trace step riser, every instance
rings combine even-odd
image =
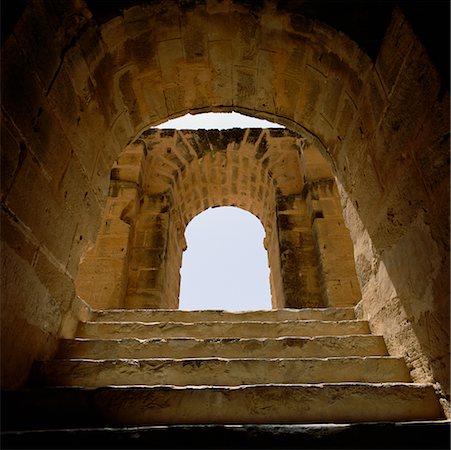
[[[155,449],[211,449],[218,448],[218,443],[225,442],[228,449],[274,449],[278,448],[291,449],[327,449],[338,448],[349,449],[362,448],[364,443],[370,443],[373,449],[424,449],[431,448],[431,442],[436,449],[450,449],[449,422],[443,421],[424,421],[415,422],[344,424],[322,424],[270,425],[266,424],[254,425],[187,425],[155,426],[124,428],[109,428],[33,431],[12,431],[2,433],[2,444],[5,449],[28,449],[32,448],[47,449],[75,449],[98,448],[110,449],[139,448],[149,448],[149,442]]]
[[[165,424],[200,424],[219,423],[223,424],[280,423],[332,423],[422,420],[442,418],[443,414],[431,385],[400,385],[396,384],[378,385],[329,385],[325,384],[309,386],[251,386],[235,388],[150,388],[142,387],[82,390],[73,388],[53,389],[31,392],[7,399],[8,405],[8,420],[12,423],[19,420],[31,429],[34,422],[42,426],[109,426],[139,426]]]
[[[196,322],[219,321],[262,321],[267,322],[272,321],[295,320],[328,320],[335,321],[355,319],[354,308],[321,308],[315,309],[288,309],[261,311],[234,312],[220,311],[207,311],[155,310],[114,310],[94,311],[92,321],[105,322],[109,321],[118,322],[122,321],[131,322],[137,321],[144,322]]]
[[[124,322],[114,323],[90,322],[81,325],[77,333],[77,337],[98,338],[124,338],[128,337],[141,338],[151,338],[188,337],[200,338],[217,337],[242,337],[246,338],[296,336],[319,336],[365,334],[369,333],[368,322],[360,321],[326,322],[314,321],[302,322],[298,321],[272,323],[258,322],[227,322],[193,323],[162,323],[152,324]]]
[[[239,357],[270,358],[293,357],[314,358],[340,356],[386,356],[387,352],[383,337],[371,335],[357,335],[355,336],[346,336],[307,338],[251,339],[198,340],[194,339],[156,339],[141,341],[137,339],[115,340],[65,340],[61,341],[57,357],[61,359],[66,358],[84,358],[97,359],[120,358],[166,358],[224,357],[228,358]]]
[[[39,368],[39,382],[46,385],[97,387],[112,385],[174,385],[178,386],[201,385],[212,385],[235,386],[246,384],[284,384],[354,382],[378,383],[383,382],[411,382],[410,376],[403,360],[395,358],[333,358],[318,360],[287,359],[265,360],[222,360],[214,359],[168,360],[56,361],[42,363]]]

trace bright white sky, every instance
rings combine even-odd
[[[282,125],[233,112],[231,113],[206,113],[193,115],[189,114],[175,119],[170,120],[154,128],[165,129],[218,129],[241,128],[284,128]]]
[[[183,255],[181,274],[180,309],[187,310],[210,309],[220,309],[232,311],[271,309],[271,300],[269,282],[269,270],[267,253],[263,245],[265,233],[261,222],[249,212],[233,207],[209,208],[194,218],[188,225],[185,233],[187,248]],[[156,127],[162,129],[217,129],[240,128],[283,128],[281,125],[235,113],[205,113],[207,114],[189,115],[169,121]]]

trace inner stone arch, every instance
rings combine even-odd
[[[135,223],[135,227],[147,226],[145,220],[141,226],[142,215],[152,214],[163,200],[167,206],[166,217],[167,228],[165,232],[167,237],[164,246],[160,246],[162,264],[155,293],[153,287],[143,287],[139,280],[140,274],[133,270],[129,271],[126,304],[133,307],[153,307],[157,305],[174,308],[178,306],[182,253],[186,246],[184,235],[185,229],[191,219],[204,210],[216,206],[236,206],[248,211],[260,219],[266,231],[266,242],[271,270],[271,288],[274,307],[283,304],[283,292],[279,281],[280,271],[279,245],[276,218],[276,187],[270,174],[269,159],[258,156],[257,140],[263,141],[261,130],[233,130],[220,131],[216,130],[194,132],[169,130],[156,133],[153,129],[141,136],[148,152],[144,172],[148,177],[144,177],[142,185],[148,199],[140,208],[141,212]],[[139,251],[130,255],[133,264],[133,260]],[[138,276],[135,289],[134,280]]]
[[[95,308],[179,308],[180,272],[183,252],[186,248],[185,229],[189,222],[202,211],[214,206],[235,206],[250,212],[260,220],[266,232],[265,247],[268,253],[272,308],[293,308],[355,305],[360,297],[354,264],[352,244],[344,222],[337,188],[329,166],[316,147],[297,134],[286,129],[181,130],[153,130],[145,132],[122,152],[112,169],[110,191],[102,227],[96,245],[82,261],[77,282],[77,293]]]
[[[271,298],[269,282],[269,271],[267,251],[264,247],[265,231],[261,222],[252,214],[240,208],[232,207],[218,207],[207,209],[199,214],[188,224],[185,234],[187,246],[182,258],[180,298],[179,309],[186,310],[213,309],[234,311],[271,309]]]

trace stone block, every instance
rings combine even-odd
[[[113,126],[115,121],[123,108],[119,101],[119,94],[117,86],[117,77],[115,63],[113,57],[108,53],[104,58],[100,60],[94,71],[90,70],[93,81],[92,82],[95,86],[97,102],[99,106],[98,110],[99,116],[103,117],[105,123],[103,124],[101,128]],[[124,146],[120,146],[117,150],[118,151],[122,150]],[[91,109],[96,110],[95,105],[93,105]]]
[[[100,62],[105,56],[105,49],[102,41],[99,39],[100,35],[97,26],[96,28],[92,22],[89,26],[85,27],[78,38],[78,42],[81,50],[91,73],[93,74],[98,66]]]
[[[106,45],[110,52],[117,47],[123,44],[125,40],[125,34],[124,19],[121,15],[120,17],[115,17],[103,25],[100,31],[103,41]]]
[[[159,80],[160,75],[152,74],[152,76],[143,76],[140,80],[140,87],[139,87],[142,97],[141,101],[145,102],[145,110],[149,118],[150,124],[155,125],[164,121],[169,115],[167,108],[164,93]]]
[[[130,165],[126,165],[122,164],[116,166],[112,168],[111,173],[111,179],[119,181],[127,181],[139,184],[142,178],[142,174],[140,166]]]
[[[164,255],[164,248],[150,248],[146,247],[138,248],[140,247],[135,247],[131,249],[130,256],[130,261],[129,266],[131,270],[136,270],[140,268],[153,269],[159,268],[162,266]]]
[[[447,178],[449,174],[449,122],[450,102],[449,95],[441,101],[437,101],[433,106],[422,125],[420,133],[416,136],[413,151],[415,160],[422,173],[423,181],[429,190],[431,192]]]
[[[409,52],[413,44],[412,40],[413,34],[409,23],[399,8],[396,8],[393,13],[392,20],[388,28],[376,62],[376,67],[384,83],[386,91],[390,93],[396,81],[396,79],[405,59]]]
[[[99,111],[100,107],[94,86],[89,73],[84,73],[84,86],[80,93],[76,91],[65,68],[61,67],[50,92],[50,96],[55,113],[58,117],[67,139],[78,156],[83,167],[90,178],[94,172],[96,162],[98,158],[99,149],[106,147],[110,149],[109,158],[114,158],[115,151],[110,141],[110,137],[105,135],[106,129],[105,118]],[[108,160],[108,171],[112,165]]]
[[[67,75],[63,75],[64,77],[68,76],[82,106],[87,106],[91,101],[94,95],[95,89],[96,88],[94,79],[91,74],[83,54],[79,45],[77,44],[68,49],[65,55],[62,67],[59,71],[66,72]],[[55,85],[51,87],[54,89]],[[58,78],[60,75],[58,72]]]
[[[2,242],[2,274],[1,281],[2,303],[2,340],[2,356],[8,358],[8,364],[2,364],[2,388],[7,389],[16,389],[25,382],[34,359],[48,359],[56,349],[57,334],[62,318],[61,305],[41,281],[36,270],[13,249]],[[50,270],[45,272],[42,259],[39,268],[39,274],[41,278],[50,277],[52,281],[50,289],[60,289],[59,284],[66,286],[64,279]]]
[[[235,38],[233,42],[234,48],[234,57],[235,65],[240,66],[255,67],[258,54],[258,48],[255,39],[256,34],[260,31],[259,17],[246,13],[235,13],[232,19],[231,27],[233,30],[232,36]]]
[[[64,176],[60,182],[58,196],[64,199],[64,208],[74,214],[80,215],[83,219],[85,226],[89,227],[96,232],[99,224],[101,211],[101,205],[98,199],[97,193],[93,188],[92,184],[86,175],[78,159],[74,154],[68,163]]]
[[[34,361],[38,359],[49,359],[56,348],[58,341],[57,336],[50,336],[38,326],[28,323],[26,319],[22,316],[17,315],[14,317],[2,315],[1,340],[1,354],[9,364],[2,364],[1,373],[1,380],[2,388],[6,390],[16,390],[26,383]],[[33,342],[33,349],[30,349],[30,342]],[[2,296],[6,292],[2,289]]]
[[[310,66],[307,66],[304,79],[301,86],[299,93],[298,101],[295,113],[295,120],[301,123],[309,124],[318,117],[317,103],[321,102],[327,82],[327,78],[321,73]]]
[[[163,271],[159,268],[155,269],[145,269],[139,270],[136,286],[136,292],[140,293],[142,291],[153,290],[157,290],[162,287]]]
[[[2,151],[0,153],[1,162],[0,166],[1,174],[0,180],[1,184],[1,195],[2,199],[6,196],[14,179],[16,174],[19,169],[27,151],[26,145],[19,137],[14,135],[14,133],[6,123],[2,120],[0,136],[1,142],[1,147]]]
[[[15,252],[18,257],[25,261],[31,266],[32,266],[36,258],[39,246],[39,241],[23,226],[11,212],[3,208],[1,210],[1,240],[10,248]]]
[[[131,72],[127,70],[119,76],[118,81],[118,86],[120,93],[122,101],[124,105],[133,130],[140,129],[143,123],[142,115],[139,102],[138,102],[134,86],[133,76]]]
[[[110,257],[115,258],[124,258],[127,253],[128,245],[129,241],[129,237],[128,233],[124,235],[102,235],[98,237],[96,244],[96,255],[101,258],[106,258]]]
[[[162,302],[161,295],[161,291],[147,291],[142,293],[128,292],[126,299],[126,304],[128,308],[159,308]]]
[[[282,75],[284,76],[278,75],[282,77],[283,83],[283,88],[278,94],[276,98],[276,102],[275,107],[277,114],[282,117],[289,117],[296,108],[298,96],[300,95],[301,84],[296,76]],[[298,64],[302,64],[301,62]]]
[[[101,227],[100,233],[103,235],[128,235],[130,232],[130,225],[118,218],[104,218]]]
[[[305,68],[306,48],[306,43],[301,39],[299,39],[295,46],[294,46],[288,50],[288,56],[286,62],[286,67],[284,72],[290,75],[295,79],[304,72]]]
[[[256,87],[256,81],[258,76],[257,69],[240,66],[236,66],[233,71],[233,79],[234,83],[233,90],[233,97],[236,103],[250,109],[253,109],[255,105]]]
[[[123,17],[124,29],[127,37],[135,38],[143,33],[148,32],[150,28],[149,18],[146,13],[145,9],[140,5],[135,6],[131,6],[130,8],[124,9]]]
[[[324,101],[322,111],[329,123],[331,123],[335,127],[338,109],[342,95],[344,91],[344,82],[339,78],[329,76],[327,82],[327,87],[326,100]]]
[[[272,89],[277,79],[277,67],[280,63],[274,53],[265,49],[266,50],[259,50],[257,58],[257,69],[256,92],[255,108],[259,111],[266,111],[271,112],[275,110],[275,97]]]
[[[158,45],[158,58],[160,65],[162,77],[166,83],[174,83],[178,81],[179,77],[179,70],[176,61],[181,61],[184,59],[183,50],[183,44],[181,39],[171,39],[173,40],[161,41]]]
[[[231,42],[227,40],[228,41],[210,41],[208,44],[209,63],[214,75],[212,78],[212,92],[213,101],[212,106],[219,105],[224,105],[232,104],[232,68],[224,62],[232,58],[233,48]]]
[[[159,37],[160,41],[175,40],[181,38],[182,17],[178,3],[168,3],[166,2],[158,5],[155,9],[148,10],[148,12],[151,16],[151,26],[155,35]]]
[[[57,317],[57,322],[67,312],[75,296],[75,292],[74,281],[71,275],[67,272],[63,266],[56,261],[42,248],[40,248],[34,264],[36,274],[42,284],[48,291],[48,296],[50,297],[47,301],[55,311],[53,314],[57,311],[61,317]],[[56,334],[60,323],[50,324],[52,334]]]
[[[62,43],[55,41],[55,30],[59,25],[57,17],[49,14],[50,11],[46,10],[45,3],[35,3],[32,8],[25,8],[23,13],[16,25],[14,36],[16,36],[22,49],[29,63],[28,68],[36,72],[42,84],[43,91],[47,91],[50,86],[54,76],[57,72],[60,62],[60,54],[62,50]]]
[[[20,70],[20,66],[27,66],[28,62],[22,58],[21,52],[15,40],[11,37],[2,49],[3,57],[8,58],[10,53],[14,55],[11,62],[2,72],[3,85],[8,85],[8,89],[2,89],[2,103],[10,118],[21,131],[21,135],[26,139],[28,147],[45,166],[45,170],[58,181],[64,169],[65,164],[70,155],[71,148],[49,104],[31,71]],[[23,95],[23,101],[17,102],[17,96],[18,91]]]
[[[31,229],[39,242],[46,246],[64,266],[67,262],[76,226],[74,219],[70,212],[64,210],[64,200],[59,197],[61,192],[55,192],[48,179],[37,163],[31,156],[27,155],[22,168],[17,175],[14,183],[7,198],[6,203],[15,216]],[[33,183],[32,190],[28,181],[32,179]]]
[[[58,71],[50,89],[48,95],[52,108],[54,109],[62,128],[68,136],[76,134],[74,132],[74,128],[79,126],[85,103],[88,99],[84,101],[77,94],[64,64]],[[86,73],[84,81],[86,86],[89,73]],[[92,92],[86,95],[92,96]]]
[[[92,308],[117,308],[123,306],[123,300],[127,282],[125,274],[125,259],[121,257],[112,258],[114,257],[93,257],[84,261],[80,266],[80,272],[77,281],[77,294],[85,300]]]
[[[188,63],[205,64],[208,57],[208,52],[207,33],[205,33],[205,27],[208,27],[209,23],[202,17],[192,14],[184,15],[182,42],[183,42],[184,55]]]

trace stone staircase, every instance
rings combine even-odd
[[[76,339],[61,341],[56,359],[38,363],[35,368],[32,387],[15,393],[9,415],[17,414],[23,426],[33,429],[44,428],[105,427],[181,424],[292,424],[430,420],[442,418],[442,411],[432,385],[413,383],[403,359],[388,356],[382,336],[371,335],[367,322],[355,320],[353,308],[314,309],[258,311],[235,313],[218,311],[138,310],[118,310],[94,311],[89,322],[79,324]]]

